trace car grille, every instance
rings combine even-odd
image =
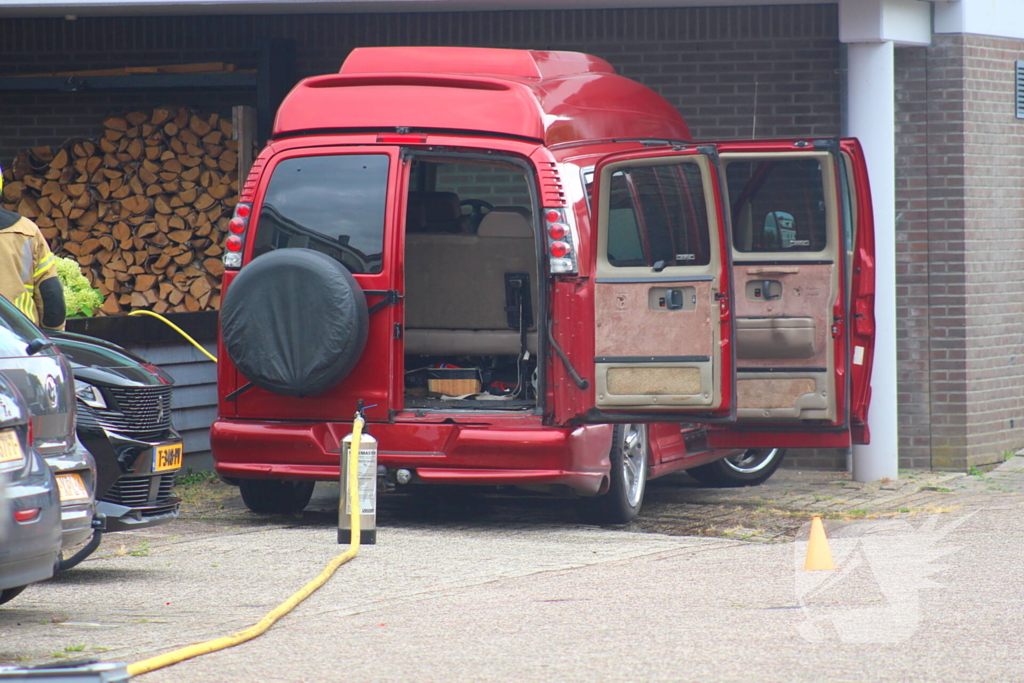
[[[118,410],[92,408],[96,421],[107,429],[139,439],[157,438],[171,427],[171,402],[172,386],[154,387],[106,387],[116,401]]]
[[[135,508],[165,504],[170,498],[175,479],[175,473],[152,476],[122,476],[103,497],[103,501]],[[151,495],[154,483],[156,483],[156,495]]]

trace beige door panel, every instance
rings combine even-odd
[[[778,359],[809,359],[817,355],[816,325],[814,318],[740,318],[736,322],[737,358],[745,360]]]
[[[654,410],[679,405],[709,406],[719,399],[714,388],[717,329],[712,323],[717,312],[711,278],[682,279],[678,282],[652,278],[648,282],[625,281],[597,282],[595,289],[595,358],[596,400],[598,406],[646,406]],[[679,308],[673,308],[671,291],[680,292],[676,297]]]
[[[804,264],[793,267],[797,272],[781,273],[782,267],[774,267],[776,272],[749,274],[756,267],[734,266],[736,291],[744,293],[736,301],[737,357],[742,360],[740,367],[773,367],[784,359],[786,367],[826,367],[829,360],[831,320],[835,268],[833,264]],[[767,299],[764,285],[767,280],[772,283]]]
[[[810,373],[739,373],[737,383],[737,414],[740,419],[776,419],[785,420],[834,419],[834,403],[831,399],[833,380],[830,372]]]

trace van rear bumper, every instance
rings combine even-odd
[[[423,423],[368,424],[367,429],[378,441],[378,461],[381,466],[414,470],[420,482],[433,484],[502,485],[564,485],[583,495],[597,495],[606,485],[612,426],[602,425],[562,428],[525,424],[523,420],[510,420],[508,426]],[[211,445],[218,475],[227,478],[271,478],[333,481],[339,479],[339,441],[351,431],[351,423],[293,423],[219,419],[211,426]]]

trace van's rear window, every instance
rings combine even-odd
[[[380,273],[382,268],[386,195],[388,179],[389,156],[380,154],[363,155],[335,155],[289,158],[277,164],[264,198],[258,221],[255,249],[255,256],[277,248],[308,248],[328,254],[339,261],[354,273]]]

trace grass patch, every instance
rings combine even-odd
[[[209,471],[201,471],[195,472],[190,469],[187,473],[176,478],[175,492],[182,500],[182,511],[204,511],[216,509],[224,510],[223,502],[227,499],[238,495],[237,489],[219,479],[215,472]]]
[[[202,484],[213,480],[217,480],[218,478],[215,472],[206,470],[195,472],[190,466],[185,474],[180,474],[175,478],[175,487],[190,487]]]
[[[151,552],[148,542],[142,542],[136,549],[130,550],[128,554],[135,557],[146,557],[150,556]]]

